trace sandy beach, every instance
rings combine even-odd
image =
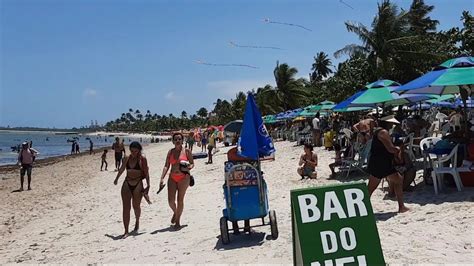
[[[264,161],[262,166],[269,189],[269,208],[276,210],[280,234],[278,239],[270,240],[270,226],[256,228],[250,235],[231,235],[231,244],[223,246],[219,238],[219,222],[224,204],[222,188],[227,148],[221,147],[214,158],[214,164],[206,166],[205,159],[198,159],[193,173],[197,185],[188,189],[182,221],[184,227],[177,232],[170,228],[171,211],[168,206],[166,191],[155,195],[167,150],[172,147],[170,143],[150,144],[143,149],[149,161],[152,187],[151,194],[152,206],[142,202],[142,215],[139,233],[124,240],[117,239],[123,232],[120,191],[120,185],[114,186],[113,158],[109,155],[109,171],[100,172],[100,154],[76,156],[33,169],[32,191],[11,192],[19,188],[18,171],[7,170],[1,171],[0,190],[0,263],[191,263],[292,264],[292,244],[290,202],[290,189],[342,182],[337,180],[326,180],[331,171],[327,165],[333,161],[334,154],[319,148],[315,150],[319,156],[318,179],[301,181],[295,170],[303,148],[288,142],[276,142],[277,155],[275,161]],[[407,206],[413,210],[404,214],[397,214],[397,202],[387,198],[379,188],[371,199],[377,221],[377,225],[386,262],[390,264],[418,264],[423,263],[446,264],[470,264],[474,262],[474,188],[466,187],[461,193],[448,186],[439,196],[434,195],[433,187],[421,183],[414,191],[405,194]],[[359,179],[355,172],[351,181]],[[122,175],[119,184],[125,179]]]

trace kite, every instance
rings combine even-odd
[[[339,0],[339,2],[343,4],[352,9],[354,9],[354,8],[342,0]]]
[[[245,67],[250,68],[257,69],[259,68],[251,65],[243,64],[226,64],[208,63],[200,60],[196,60],[195,63],[204,65],[213,66],[230,67]]]
[[[241,48],[247,48],[264,49],[268,49],[281,50],[285,50],[283,49],[278,47],[266,46],[262,46],[246,45],[240,45],[235,43],[231,41],[229,42],[231,46]]]
[[[278,24],[290,26],[297,27],[301,28],[308,31],[312,31],[312,30],[301,25],[289,23],[282,22],[272,21],[268,18],[266,18],[262,20],[266,23]]]

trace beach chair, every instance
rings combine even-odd
[[[463,187],[459,174],[457,167],[457,153],[459,145],[458,143],[447,156],[443,156],[438,159],[433,160],[433,170],[431,174],[432,176],[435,193],[437,195],[443,184],[443,174],[448,174],[452,175],[456,185],[458,191],[461,191]],[[446,162],[449,166],[444,166]],[[437,188],[439,184],[439,189]]]
[[[423,161],[423,174],[424,178],[426,174],[428,170],[428,169],[432,169],[432,158],[431,158],[429,153],[426,151],[432,148],[433,148],[436,143],[441,140],[441,138],[435,137],[429,137],[422,139],[420,142],[420,150],[422,155]]]
[[[370,152],[372,140],[369,140],[364,146],[359,143],[355,143],[352,150],[349,152],[353,153],[347,158],[342,159],[342,163],[340,167],[339,166],[339,171],[346,172],[346,178],[348,178],[350,172],[354,170],[358,170],[365,174],[366,173],[365,169]]]

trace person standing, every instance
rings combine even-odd
[[[172,140],[175,147],[169,150],[167,155],[160,182],[160,188],[164,186],[164,179],[169,169],[170,171],[169,177],[167,182],[168,188],[168,203],[173,212],[171,220],[177,230],[181,227],[181,218],[184,208],[184,198],[188,187],[189,187],[191,178],[190,171],[194,166],[192,154],[189,150],[184,148],[183,145],[184,137],[182,133],[174,133],[172,136]]]
[[[91,139],[89,139],[90,148],[89,146],[90,150],[89,148],[90,154],[91,156],[93,152],[93,143]]]
[[[136,220],[133,232],[137,233],[139,229],[139,223],[141,212],[141,208],[140,206],[143,196],[147,196],[150,186],[150,182],[148,166],[146,158],[142,154],[142,145],[138,142],[135,141],[130,144],[130,156],[124,158],[124,163],[121,167],[114,181],[114,185],[118,185],[118,180],[122,173],[126,170],[126,176],[121,188],[121,195],[123,207],[123,211],[122,216],[123,216],[124,232],[122,239],[128,238],[129,232],[130,212],[132,205],[134,211]],[[143,179],[145,179],[147,184],[145,189],[143,183]]]
[[[315,116],[312,121],[313,131],[313,145],[317,147],[321,146],[320,144],[321,140],[321,136],[320,121],[320,113],[318,112]]]
[[[20,173],[20,178],[21,186],[19,190],[19,191],[23,191],[24,179],[25,173],[27,174],[28,180],[28,190],[31,190],[31,181],[32,169],[32,165],[35,159],[35,157],[38,152],[35,150],[31,148],[29,148],[29,144],[27,142],[23,142],[22,145],[22,149],[19,151],[18,160],[17,164],[21,166]]]
[[[75,152],[76,154],[80,153],[80,149],[79,144],[78,142],[75,142]]]
[[[368,173],[370,174],[368,186],[369,194],[371,196],[383,178],[387,178],[389,182],[394,188],[398,203],[399,210],[400,214],[409,210],[404,204],[402,187],[403,183],[403,177],[398,173],[393,164],[394,156],[400,156],[400,148],[393,145],[392,141],[387,129],[392,126],[393,123],[400,123],[392,116],[387,116],[379,119],[379,124],[381,127],[376,129],[373,133],[370,155],[368,162]]]
[[[115,158],[115,167],[116,167],[115,171],[118,171],[120,168],[122,163],[122,159],[125,154],[126,156],[123,141],[121,144],[119,136],[118,138],[117,136],[115,139],[115,141],[112,146],[112,150],[114,150]]]
[[[103,154],[101,156],[101,172],[105,163],[105,171],[107,171],[108,164],[106,160],[108,150],[106,148],[103,152]]]

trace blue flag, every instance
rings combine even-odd
[[[268,156],[275,152],[275,149],[273,145],[272,140],[267,131],[262,119],[261,114],[255,102],[253,94],[249,93],[247,99],[245,112],[239,141],[238,145],[239,153],[241,156],[256,160],[260,157]]]

